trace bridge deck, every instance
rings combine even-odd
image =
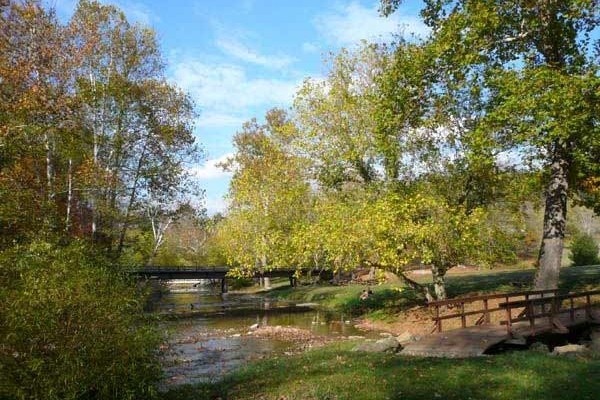
[[[536,318],[535,323],[535,330],[532,332],[529,322],[520,322],[512,324],[513,335],[508,335],[506,325],[480,325],[440,332],[423,337],[419,341],[406,344],[401,354],[414,356],[460,358],[481,356],[491,347],[513,337],[527,337],[553,331],[556,327],[550,323],[549,318]],[[590,322],[584,311],[577,311],[574,315],[574,320],[571,320],[569,312],[562,312],[554,317],[566,328],[572,327]]]
[[[131,274],[143,277],[171,280],[172,279],[221,279],[225,278],[230,270],[229,267],[148,267],[131,272]],[[296,271],[296,269],[275,269],[269,271],[259,272],[255,272],[254,277],[291,277]]]

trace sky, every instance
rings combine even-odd
[[[152,26],[156,31],[167,66],[167,78],[191,95],[199,113],[194,134],[204,150],[206,160],[190,169],[206,191],[205,205],[209,214],[225,211],[226,205],[225,197],[230,177],[216,165],[233,154],[232,138],[245,121],[255,117],[260,121],[267,110],[276,107],[289,108],[293,102],[294,94],[305,79],[323,77],[327,72],[325,60],[330,53],[338,51],[342,47],[351,48],[357,46],[361,40],[390,41],[394,33],[413,33],[422,36],[428,31],[418,16],[420,1],[405,1],[399,10],[388,18],[380,17],[377,10],[379,1],[362,0],[126,0],[101,0],[122,8],[130,21]],[[48,0],[62,19],[68,19],[75,9],[77,0]]]

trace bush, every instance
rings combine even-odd
[[[157,351],[161,339],[156,330],[144,320],[139,290],[121,274],[108,268],[106,260],[90,252],[85,244],[77,243],[62,248],[45,243],[35,243],[26,247],[16,248],[0,254],[0,398],[21,399],[123,399],[152,398],[156,393],[156,384],[161,374]]]
[[[599,264],[600,260],[598,256],[599,250],[598,245],[592,236],[585,234],[577,234],[574,238],[571,244],[571,255],[572,265],[588,265]]]

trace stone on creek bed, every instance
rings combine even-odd
[[[572,356],[581,354],[585,353],[589,350],[588,349],[585,345],[573,344],[567,344],[569,345],[555,347],[552,353],[554,355],[561,355]]]
[[[315,337],[310,331],[303,329],[293,327],[275,326],[260,326],[248,334],[256,337],[271,338],[275,339],[292,340],[309,340]]]
[[[366,341],[355,347],[352,351],[373,352],[392,352],[394,353],[401,350],[401,345],[399,341],[395,337],[391,336],[378,340],[374,342],[370,341]]]

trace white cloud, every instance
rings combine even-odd
[[[269,68],[281,69],[291,64],[297,60],[294,58],[283,54],[275,55],[263,55],[254,50],[237,40],[225,37],[217,39],[216,43],[217,47],[226,54],[246,62],[263,66]]]
[[[386,18],[379,16],[377,2],[370,9],[354,1],[343,6],[339,6],[331,11],[316,17],[314,23],[319,32],[330,42],[337,45],[344,46],[356,44],[362,40],[376,41],[378,40],[389,41],[394,34],[400,33],[409,34],[413,33],[420,37],[428,36],[429,31],[427,27],[418,16],[402,15],[402,9]]]
[[[302,45],[302,50],[306,53],[315,53],[319,51],[319,47],[315,44],[310,42],[304,42]]]
[[[204,202],[208,215],[213,215],[217,213],[224,213],[226,210],[228,205],[228,201],[222,197],[218,196],[216,197],[207,197]]]
[[[227,153],[215,159],[210,159],[205,161],[204,165],[192,167],[188,170],[192,175],[201,180],[219,179],[229,177],[231,176],[231,172],[225,171],[218,164],[222,163],[227,161],[227,159],[233,156],[233,153]]]
[[[191,94],[200,110],[199,127],[206,127],[241,126],[242,122],[254,116],[254,108],[284,107],[290,104],[297,89],[302,83],[300,79],[257,78],[248,76],[245,69],[237,65],[222,63],[208,63],[195,59],[188,59],[175,64],[171,72],[172,80],[179,86]]]
[[[200,116],[197,120],[197,125],[206,128],[216,127],[221,128],[225,127],[229,128],[234,127],[241,127],[246,120],[246,119],[240,116],[214,111],[207,110],[206,112],[201,112]]]

